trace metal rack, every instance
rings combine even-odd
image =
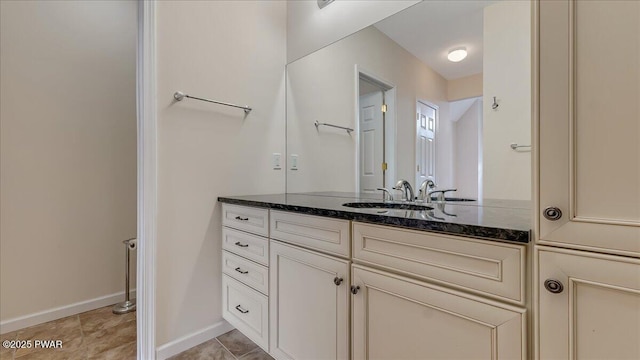
[[[245,113],[245,115],[248,115],[252,110],[252,108],[247,105],[246,106],[242,106],[224,102],[197,97],[186,94],[180,91],[178,91],[173,94],[174,99],[178,101],[182,101],[184,98],[188,98],[203,101],[217,104],[227,106],[243,109]]]
[[[341,126],[325,123],[321,123],[317,121],[316,120],[314,124],[317,129],[320,126],[327,126],[336,128],[341,129],[347,131],[348,134],[351,134],[352,131],[355,131],[351,128],[349,128]]]
[[[516,143],[511,143],[510,146],[511,149],[515,151],[519,151],[517,150],[522,149],[525,151],[531,151],[531,145],[520,145]]]

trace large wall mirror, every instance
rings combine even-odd
[[[523,1],[423,1],[287,65],[287,192],[376,192],[376,188],[390,188],[400,179],[408,180],[416,189],[424,180],[432,179],[440,189],[457,189],[455,197],[529,200],[531,190],[531,3]],[[449,52],[458,49],[466,49],[467,57],[457,62],[448,60]]]

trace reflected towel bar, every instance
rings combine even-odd
[[[180,91],[176,91],[173,96],[175,100],[180,101],[181,101],[185,98],[189,98],[207,102],[233,107],[243,109],[245,113],[245,115],[248,115],[252,110],[252,108],[248,106],[242,106],[229,103],[212,100],[208,99],[191,96]]]
[[[317,121],[316,120],[314,124],[316,128],[317,128],[322,125],[323,126],[327,126],[336,128],[344,130],[346,130],[348,134],[351,134],[352,131],[355,131],[353,129],[336,125],[325,123],[320,123]]]
[[[521,148],[530,148],[525,150],[531,150],[531,145],[519,145],[516,143],[512,143],[511,142],[510,147],[513,150],[517,150]]]

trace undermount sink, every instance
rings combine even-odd
[[[414,203],[407,203],[367,202],[354,202],[350,203],[341,204],[346,207],[368,209],[389,209],[412,210],[433,210],[432,206],[416,204]]]

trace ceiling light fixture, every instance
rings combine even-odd
[[[449,61],[456,62],[462,61],[462,60],[466,58],[467,54],[467,51],[465,47],[459,47],[461,48],[457,48],[450,50],[447,57]]]
[[[317,4],[320,9],[321,9],[325,7],[334,1],[335,0],[317,0]]]

